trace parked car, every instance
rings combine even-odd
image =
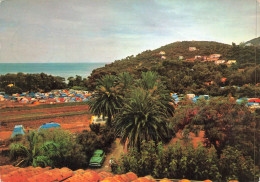
[[[97,150],[95,150],[93,155],[90,160],[89,165],[91,167],[101,167],[105,159],[105,154],[103,150],[99,149]]]

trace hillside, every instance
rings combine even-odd
[[[158,72],[162,76],[167,77],[167,82],[173,82],[173,76],[180,81],[179,79],[183,79],[185,75],[190,75],[190,69],[194,70],[193,67],[199,62],[185,62],[186,59],[194,58],[196,56],[208,56],[211,54],[221,54],[220,60],[237,60],[236,69],[241,68],[245,68],[251,65],[251,66],[255,64],[255,51],[254,47],[250,46],[245,46],[245,47],[234,44],[230,45],[216,42],[204,41],[183,41],[181,42],[176,42],[166,45],[154,50],[147,50],[135,56],[129,56],[121,60],[117,60],[110,64],[108,64],[103,67],[93,70],[92,74],[88,78],[87,85],[90,89],[94,89],[96,84],[96,80],[106,74],[112,74],[116,75],[122,72],[130,72],[137,78],[139,77],[142,71],[146,71],[150,70]],[[189,82],[196,82],[196,84],[210,81],[214,80],[218,69],[216,65],[211,66],[211,72],[205,77],[193,79],[194,80]],[[221,72],[221,76],[226,77],[230,76],[228,70],[222,70],[223,74]],[[257,64],[260,64],[260,49],[257,48]],[[170,89],[176,90],[175,86],[170,86]],[[203,65],[207,63],[199,63],[199,65]],[[189,83],[185,86],[191,85]],[[177,78],[176,75],[180,75]]]
[[[243,45],[247,45],[260,46],[260,37],[256,38],[255,38],[244,43]]]

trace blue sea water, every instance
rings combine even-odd
[[[65,78],[66,79],[71,76],[74,77],[77,75],[82,76],[82,78],[85,78],[89,76],[94,69],[101,67],[102,67],[107,63],[0,63],[0,75],[1,75],[9,73],[16,73],[20,72],[25,73],[43,73],[41,72],[55,76],[60,76]]]

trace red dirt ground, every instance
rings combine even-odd
[[[10,138],[12,132],[15,125],[20,125],[20,124],[24,126],[26,130],[38,129],[42,124],[52,122],[59,123],[63,129],[67,129],[73,132],[76,132],[89,129],[89,123],[91,118],[91,114],[83,114],[81,115],[61,117],[60,117],[45,119],[36,120],[32,120],[17,122],[8,122],[8,119],[0,119],[1,124],[0,135],[2,140]],[[1,116],[13,116],[17,115],[35,113],[40,112],[45,113],[42,115],[48,115],[65,113],[81,111],[86,111],[88,110],[88,106],[84,105],[79,105],[81,106],[70,106],[55,108],[35,109],[31,110],[13,111],[9,111],[3,112],[2,111]],[[4,124],[1,122],[5,121]]]

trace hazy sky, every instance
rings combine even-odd
[[[256,37],[256,7],[258,7],[258,19],[260,23],[259,11],[260,12],[259,0],[257,5],[256,0],[0,0],[0,62],[110,62],[131,55],[135,55],[147,49],[154,49],[172,42],[186,40],[203,40],[216,41],[230,44],[233,42],[238,43],[249,40]],[[257,29],[260,30],[260,24]]]

